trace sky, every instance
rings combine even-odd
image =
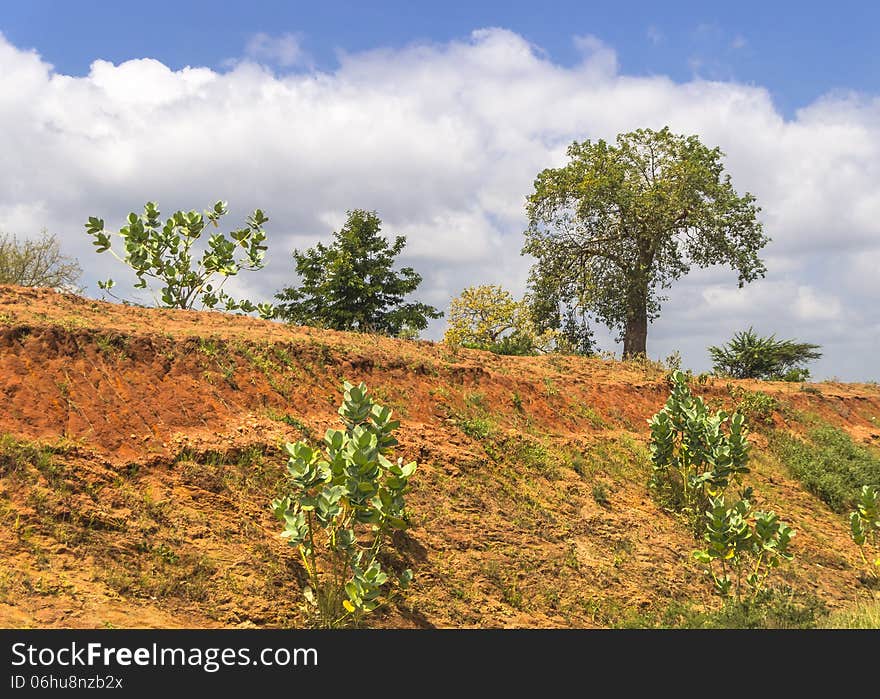
[[[153,199],[164,213],[230,201],[229,226],[237,226],[257,206],[270,215],[268,268],[235,279],[234,291],[262,301],[296,280],[289,252],[330,238],[352,208],[377,209],[387,235],[406,235],[408,243],[402,259],[425,277],[417,297],[442,309],[467,285],[496,282],[521,295],[531,260],[520,255],[526,221],[523,205],[538,171],[564,164],[566,147],[574,140],[606,138],[637,128],[667,126],[721,147],[736,190],[756,195],[769,244],[763,252],[768,276],[740,290],[730,269],[696,270],[676,284],[648,333],[648,355],[660,359],[680,349],[685,365],[701,372],[711,366],[706,348],[745,328],[822,344],[825,356],[813,365],[814,377],[880,381],[876,350],[880,342],[880,81],[880,5],[840,2],[815,12],[805,3],[601,3],[229,2],[63,2],[3,0],[0,4],[0,231],[33,237],[46,227],[83,263],[85,294],[101,297],[96,281],[111,275],[126,291],[126,270],[110,258],[93,254],[82,224],[93,214],[118,227],[126,214]],[[620,352],[612,333],[597,325],[600,346]],[[433,323],[425,336],[439,340],[445,324]]]

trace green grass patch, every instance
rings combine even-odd
[[[645,466],[650,458],[650,453],[644,444],[630,435],[622,434],[611,438],[599,439],[589,445],[584,451],[571,454],[570,465],[580,476],[588,480],[600,475],[618,478],[631,478],[645,475]]]
[[[872,601],[859,603],[849,608],[833,612],[820,624],[821,628],[842,629],[880,629],[880,597],[875,597]]]
[[[715,609],[705,609],[689,603],[673,602],[661,613],[635,615],[623,618],[615,625],[620,628],[714,629],[803,629],[816,628],[828,616],[828,608],[815,594],[797,595],[791,590],[764,589],[756,599],[745,599],[739,602],[732,599]]]
[[[770,447],[775,456],[789,468],[793,476],[802,482],[808,491],[812,492],[836,512],[842,513],[852,505],[859,489],[866,484],[880,487],[880,457],[876,452],[855,443],[847,433],[828,424],[809,430],[806,440],[778,431],[771,435]]]

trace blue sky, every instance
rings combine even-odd
[[[698,371],[710,368],[707,348],[752,325],[758,332],[820,343],[826,355],[814,365],[814,376],[878,380],[880,270],[880,4],[838,2],[813,10],[809,3],[489,3],[101,2],[0,1],[0,231],[28,237],[47,229],[83,264],[85,294],[100,297],[97,281],[112,275],[121,295],[150,303],[131,289],[131,274],[107,256],[97,259],[82,226],[90,215],[116,226],[150,200],[164,212],[209,207],[218,199],[229,200],[231,228],[257,207],[269,214],[267,269],[232,280],[226,289],[259,303],[295,281],[289,252],[330,238],[352,208],[377,209],[387,234],[408,237],[402,260],[424,276],[417,298],[444,310],[465,285],[500,284],[518,296],[524,293],[531,260],[520,254],[526,222],[523,205],[538,171],[563,164],[572,140],[608,138],[636,128],[668,126],[721,148],[736,189],[756,195],[770,242],[763,252],[768,277],[739,289],[730,269],[695,270],[675,285],[648,335],[648,354],[657,359],[681,350],[685,365]],[[596,325],[600,348],[621,350],[612,333]],[[440,339],[445,320],[431,324],[425,337]]]
[[[383,47],[399,48],[413,42],[443,42],[467,36],[474,29],[497,26],[512,30],[548,52],[553,61],[568,66],[579,58],[570,37],[591,33],[616,49],[622,73],[638,75],[664,74],[681,81],[695,77],[759,84],[769,89],[777,106],[786,114],[835,89],[880,93],[880,3],[837,0],[833,3],[748,1],[726,2],[587,2],[583,0],[541,3],[516,0],[480,2],[409,2],[402,0],[375,2],[301,2],[277,0],[223,1],[152,0],[148,2],[85,0],[4,0],[0,9],[0,29],[17,47],[34,47],[61,72],[83,76],[96,56],[117,63],[133,58],[152,57],[175,69],[194,64],[220,68],[225,60],[239,55],[252,34],[295,33],[317,69],[335,68],[338,51],[358,52]]]

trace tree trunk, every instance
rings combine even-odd
[[[633,298],[629,304],[624,332],[624,339],[623,358],[629,358],[641,355],[646,355],[647,323],[647,293],[640,293],[637,298]]]

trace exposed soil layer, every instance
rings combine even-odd
[[[228,314],[136,308],[42,290],[0,286],[0,434],[7,435],[0,461],[0,544],[0,625],[22,627],[74,626],[181,627],[298,625],[304,622],[298,607],[301,572],[295,551],[283,543],[267,504],[283,485],[282,443],[316,436],[335,423],[342,379],[366,382],[378,401],[393,408],[401,420],[399,454],[420,463],[408,500],[415,525],[396,540],[397,552],[388,565],[410,565],[416,577],[407,600],[377,615],[368,623],[384,626],[602,626],[679,601],[713,604],[708,584],[690,555],[696,543],[679,519],[660,509],[648,493],[647,419],[663,404],[668,393],[665,372],[657,366],[572,357],[506,357],[430,343],[295,327]],[[732,407],[744,391],[761,391],[779,401],[767,421],[755,430],[752,482],[762,505],[771,506],[796,528],[795,561],[779,577],[799,593],[815,592],[831,608],[849,605],[865,592],[844,519],[810,494],[766,450],[766,429],[801,430],[804,414],[842,428],[861,444],[880,445],[880,390],[876,385],[764,383],[707,379],[693,387],[716,405]]]

